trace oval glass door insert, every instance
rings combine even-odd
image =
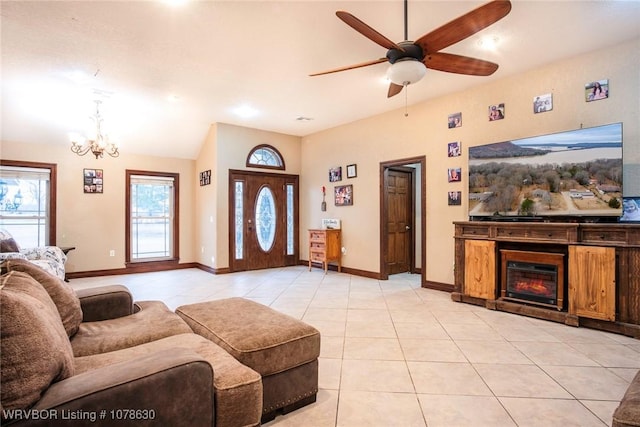
[[[257,239],[260,246],[263,251],[268,252],[272,247],[275,241],[276,223],[276,210],[274,197],[271,189],[267,187],[263,187],[259,192],[256,199],[255,214],[255,230]]]

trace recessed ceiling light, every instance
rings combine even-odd
[[[495,36],[483,36],[478,42],[478,44],[482,49],[491,51],[495,51],[500,41],[499,37]]]
[[[90,75],[85,72],[81,70],[73,70],[71,71],[65,72],[64,75],[69,79],[75,83],[81,85],[89,83],[92,79]]]
[[[164,3],[170,6],[177,7],[185,5],[188,1],[189,0],[162,0]]]
[[[246,104],[241,106],[237,107],[232,110],[235,114],[243,118],[250,118],[256,116],[260,112],[254,108]]]
[[[303,116],[299,116],[294,120],[299,121],[312,121],[313,119],[314,118]]]

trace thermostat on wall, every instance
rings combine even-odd
[[[337,219],[322,219],[322,228],[325,229],[341,229],[341,220]]]

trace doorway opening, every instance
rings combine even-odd
[[[426,279],[426,218],[424,213],[426,209],[426,180],[425,176],[426,156],[389,161],[380,163],[380,234],[380,279],[388,281],[389,275],[407,272],[412,274],[420,272],[421,276],[421,285],[425,287]]]

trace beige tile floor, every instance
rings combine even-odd
[[[316,403],[270,422],[268,426],[356,427],[365,426],[523,426],[610,426],[612,414],[632,378],[640,368],[640,341],[624,336],[488,310],[481,307],[452,302],[448,293],[420,288],[419,275],[398,274],[386,282],[316,269],[310,272],[304,267],[287,268],[221,275],[214,275],[195,269],[71,280],[71,285],[78,288],[117,283],[128,286],[137,300],[161,299],[172,309],[184,304],[236,296],[249,298],[314,325],[322,333],[318,398]]]

